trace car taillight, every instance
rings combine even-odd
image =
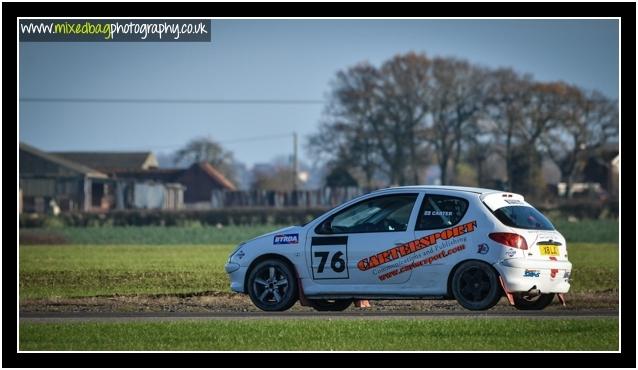
[[[528,248],[527,244],[524,238],[520,235],[512,233],[490,233],[489,235],[490,239],[507,246],[524,250],[527,250]]]

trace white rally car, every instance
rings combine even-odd
[[[493,307],[504,294],[512,305],[520,309],[542,309],[551,303],[556,294],[564,305],[563,293],[568,292],[572,265],[568,259],[565,239],[541,213],[525,201],[521,195],[486,189],[446,186],[412,186],[385,189],[361,196],[331,210],[305,225],[288,227],[242,243],[232,252],[225,266],[233,291],[248,294],[255,305],[264,311],[279,311],[289,309],[297,300],[318,310],[343,310],[358,300],[383,299],[455,299],[464,307],[471,310],[483,310]]]

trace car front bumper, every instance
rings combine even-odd
[[[244,286],[244,279],[245,279],[248,267],[241,266],[236,263],[230,262],[225,265],[225,271],[229,274],[229,278],[231,282],[231,290],[235,292],[241,293],[245,293]]]
[[[568,293],[570,286],[570,279],[572,267],[571,263],[567,261],[548,261],[517,259],[505,259],[493,265],[503,278],[506,289],[510,292],[526,292],[534,288],[540,290],[541,293]]]

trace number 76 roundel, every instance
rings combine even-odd
[[[313,279],[317,280],[322,279],[349,279],[347,256],[347,237],[312,237],[311,254]]]

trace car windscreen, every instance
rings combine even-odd
[[[541,213],[533,207],[527,206],[507,206],[499,208],[492,213],[506,226],[532,230],[553,230],[555,229],[551,222]]]

